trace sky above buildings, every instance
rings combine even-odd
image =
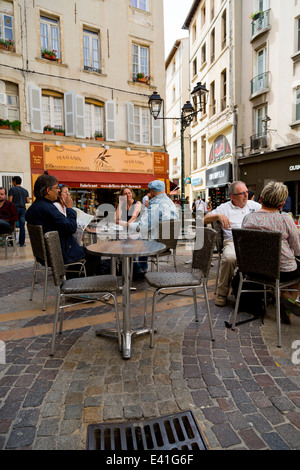
[[[176,39],[180,39],[188,36],[188,31],[182,29],[182,26],[189,12],[194,0],[164,0],[164,18],[165,40],[165,57],[166,59]]]

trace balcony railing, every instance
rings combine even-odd
[[[262,135],[256,134],[250,137],[250,146],[251,150],[257,150],[261,148],[267,148],[268,146],[268,139],[266,134]]]
[[[266,10],[258,14],[259,15],[258,18],[252,21],[252,36],[254,36],[262,30],[269,27],[270,26],[269,19],[270,14],[270,9],[268,10]]]
[[[269,85],[269,78],[270,72],[267,72],[260,74],[251,80],[251,95],[266,89]]]

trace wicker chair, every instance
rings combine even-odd
[[[44,238],[43,229],[41,225],[35,225],[27,224],[27,227],[32,249],[35,260],[34,264],[33,277],[30,296],[30,300],[33,300],[33,295],[34,287],[37,281],[38,272],[44,272],[44,281],[43,304],[43,311],[47,310],[46,309],[46,301],[48,278],[48,270],[51,266],[48,261]],[[75,265],[80,266],[79,273],[77,269],[79,277],[83,273],[86,277],[85,260],[83,259],[76,262],[65,264],[65,267],[68,272],[74,272],[73,268]]]
[[[82,300],[83,295],[89,295],[106,294],[113,297],[115,307],[119,346],[121,350],[121,341],[120,324],[118,312],[117,297],[118,284],[117,277],[112,275],[90,276],[82,278],[75,278],[66,280],[65,276],[66,272],[63,260],[58,232],[47,232],[44,237],[49,261],[51,265],[54,281],[57,291],[55,315],[50,355],[54,354],[58,320],[60,311],[60,324],[59,333],[62,333],[64,308],[66,307],[64,302],[66,297],[79,298],[79,304],[89,302],[89,300]]]
[[[177,272],[173,273],[167,272],[150,272],[145,275],[147,286],[145,297],[145,318],[147,310],[147,299],[148,289],[153,290],[152,319],[150,333],[150,347],[154,346],[154,327],[157,298],[159,294],[162,294],[161,301],[166,295],[193,296],[194,302],[195,321],[198,321],[197,302],[197,297],[196,288],[203,287],[208,317],[211,336],[212,341],[214,341],[214,335],[208,299],[207,286],[207,281],[210,269],[213,252],[216,240],[216,232],[212,229],[208,228],[204,228],[204,240],[202,248],[193,250],[192,270],[200,270],[203,275],[198,277],[193,273],[187,273]],[[192,290],[192,294],[183,293],[188,290]]]
[[[237,259],[237,263],[240,273],[240,279],[237,296],[232,325],[232,329],[235,329],[237,315],[238,313],[240,296],[242,292],[249,292],[249,290],[243,290],[243,281],[249,281],[263,285],[264,298],[266,307],[266,292],[271,290],[275,291],[276,307],[277,337],[277,346],[281,347],[280,298],[280,291],[284,290],[288,290],[287,287],[300,281],[300,279],[284,283],[280,281],[281,241],[282,237],[281,233],[261,230],[247,229],[232,229],[233,237]]]
[[[169,260],[169,256],[172,255],[174,267],[176,272],[177,272],[176,254],[176,250],[179,237],[181,232],[182,223],[179,219],[177,220],[168,220],[159,222],[159,237],[157,241],[164,244],[166,247],[165,251],[156,255],[155,257],[151,257],[149,261],[157,266],[157,271],[159,271],[159,263],[165,260],[161,259],[167,257],[167,263]]]
[[[1,241],[4,245],[5,249],[5,258],[7,261],[8,257],[8,248],[11,243],[12,245],[14,254],[17,250],[16,249],[16,245],[15,232],[11,232],[13,233],[0,234],[0,243]]]
[[[216,245],[218,260],[217,271],[215,287],[215,293],[217,292],[218,282],[220,270],[221,263],[221,259],[223,247],[223,232],[221,224],[219,220],[217,220],[211,223],[212,227],[217,233],[216,241]]]

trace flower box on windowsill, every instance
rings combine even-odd
[[[102,137],[95,137],[95,140],[100,141],[104,141],[104,138]]]
[[[0,125],[0,129],[2,129],[5,130],[3,129],[8,130],[10,128],[9,125]]]
[[[63,136],[65,135],[65,131],[63,130],[61,130],[57,129],[59,130],[54,130],[54,134],[59,136]]]
[[[42,56],[46,59],[51,60],[56,60],[56,56],[55,54],[51,56],[48,54],[46,53]]]

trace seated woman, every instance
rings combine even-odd
[[[63,184],[59,184],[59,190],[58,197],[57,201],[53,203],[57,208],[63,215],[67,216],[66,209],[67,209],[65,203],[68,193],[69,195],[69,190],[68,186]]]
[[[266,185],[261,194],[261,200],[262,208],[257,212],[246,215],[242,224],[242,228],[253,229],[258,229],[281,232],[282,236],[280,279],[281,282],[289,282],[300,278],[300,262],[295,258],[300,256],[300,233],[293,220],[288,213],[280,212],[288,196],[288,188],[282,183],[273,181]],[[284,323],[290,323],[290,315],[293,314],[300,316],[300,306],[297,305],[296,300],[300,292],[290,291],[282,291],[281,296],[281,318]],[[291,289],[300,289],[300,282],[297,282],[289,287]]]
[[[134,199],[134,194],[130,188],[124,187],[121,191],[120,196],[124,198],[120,202],[117,208],[116,213],[116,223],[124,227],[128,228],[130,224],[136,220],[140,213],[142,206],[141,202]],[[143,278],[144,274],[147,270],[148,266],[147,257],[139,257],[138,262],[134,263],[133,270],[133,279],[139,279]],[[124,196],[126,199],[125,201]]]
[[[142,205],[141,202],[134,199],[134,195],[131,189],[127,187],[123,187],[121,191],[120,196],[126,197],[126,202],[123,198],[119,204],[116,211],[116,223],[124,227],[128,227],[138,216],[141,210]]]

